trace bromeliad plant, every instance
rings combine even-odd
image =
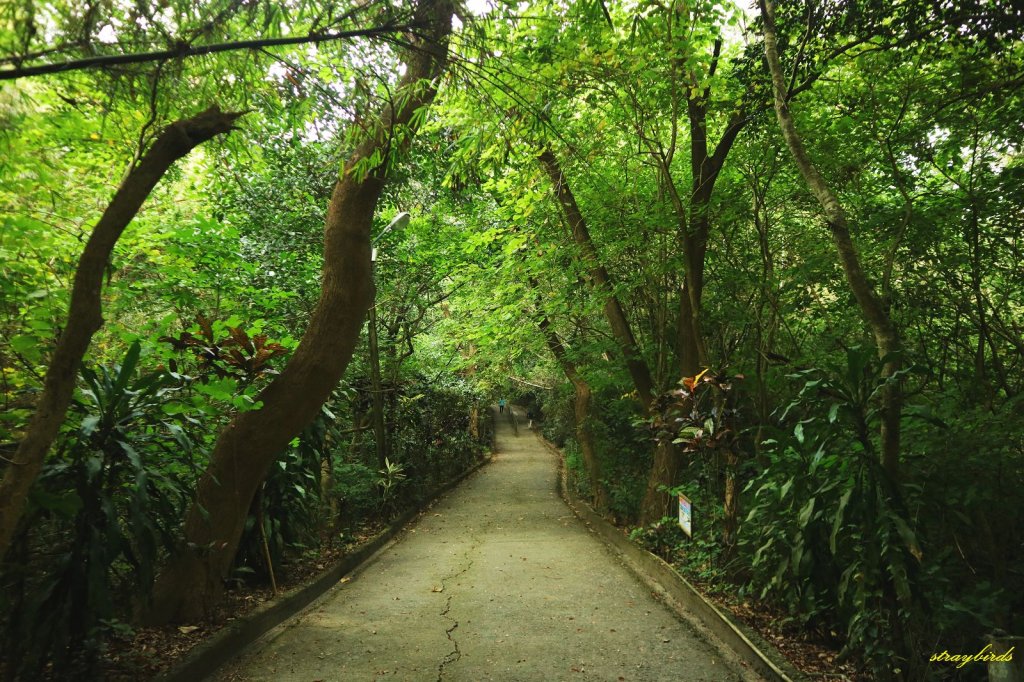
[[[682,378],[677,388],[660,397],[658,401],[659,410],[647,424],[657,440],[669,440],[677,449],[678,456],[687,457],[688,474],[694,485],[705,484],[707,498],[722,501],[721,543],[723,550],[719,561],[730,562],[735,547],[739,508],[739,469],[741,465],[740,451],[737,439],[737,425],[739,414],[735,384],[744,379],[742,375],[726,376],[705,370],[695,376]]]

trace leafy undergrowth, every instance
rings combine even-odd
[[[217,611],[201,622],[175,626],[143,627],[135,628],[109,640],[103,662],[103,678],[109,682],[126,682],[152,678],[166,671],[189,654],[196,646],[206,642],[234,620],[248,616],[252,611],[275,598],[270,586],[241,584],[231,589]],[[345,556],[368,544],[384,530],[384,523],[366,524],[351,535],[347,535],[343,544],[322,549],[314,555],[295,557],[279,568],[278,591],[284,593],[312,581],[332,567]]]
[[[775,648],[798,670],[813,680],[831,680],[839,682],[865,682],[871,679],[854,661],[838,661],[840,642],[830,633],[812,632],[804,629],[783,611],[770,604],[739,593],[739,586],[729,581],[721,570],[711,564],[706,551],[684,552],[677,547],[670,547],[661,541],[660,523],[648,529],[636,529],[628,535],[631,539],[669,563],[695,587],[705,598],[755,631]]]
[[[748,598],[741,598],[729,589],[735,586],[707,582],[687,576],[690,581],[704,597],[754,630],[780,652],[796,668],[812,679],[825,679],[843,682],[863,682],[870,679],[852,662],[837,662],[839,648],[816,633],[809,633],[790,621],[784,612],[765,603]],[[686,574],[680,565],[673,563],[677,570]]]

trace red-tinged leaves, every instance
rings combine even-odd
[[[246,358],[239,350],[232,348],[228,353],[234,367],[244,370],[248,373],[251,369],[249,359]]]
[[[673,442],[682,453],[698,453],[732,448],[736,437],[736,431],[731,426],[737,414],[736,399],[732,383],[743,379],[740,375],[732,376],[718,375],[708,368],[692,377],[685,377],[678,383],[683,387],[670,390],[656,400],[658,411],[647,423],[655,440]]]
[[[226,327],[228,336],[217,340],[212,322],[200,315],[197,320],[203,338],[198,338],[189,332],[183,332],[177,338],[166,336],[159,340],[171,344],[176,352],[191,351],[199,363],[200,379],[205,381],[205,375],[211,373],[220,378],[231,376],[250,382],[262,375],[277,373],[267,364],[274,358],[287,354],[288,349],[278,343],[268,342],[266,334],[258,334],[250,337],[243,327]]]
[[[236,327],[227,327],[231,340],[234,344],[252,354],[255,350],[255,349],[248,335],[242,328]]]
[[[212,343],[214,340],[214,334],[211,321],[202,315],[197,315],[197,322],[203,334],[203,338]]]

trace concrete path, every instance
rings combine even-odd
[[[299,617],[270,632],[218,679],[315,682],[390,680],[515,681],[586,680],[687,682],[754,679],[658,602],[575,517],[556,493],[556,461],[523,421],[515,436],[505,413],[497,430],[498,453],[493,461],[442,500],[346,582],[335,587]]]

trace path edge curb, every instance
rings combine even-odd
[[[241,654],[243,650],[267,632],[305,608],[383,548],[412,521],[436,501],[492,461],[494,452],[456,477],[438,487],[420,505],[402,515],[371,541],[345,557],[311,582],[292,589],[278,598],[258,607],[252,612],[236,619],[195,648],[180,661],[167,670],[154,678],[154,682],[194,682],[208,678],[229,662]]]
[[[573,513],[621,557],[625,565],[647,585],[662,589],[670,598],[666,603],[683,618],[695,618],[755,672],[771,682],[805,682],[808,678],[791,666],[778,651],[771,657],[763,651],[771,646],[747,627],[739,624],[706,598],[687,580],[665,561],[632,542],[622,531],[599,514],[584,500],[576,495],[568,484],[568,473],[561,450],[538,433],[537,437],[559,460],[559,493]]]

